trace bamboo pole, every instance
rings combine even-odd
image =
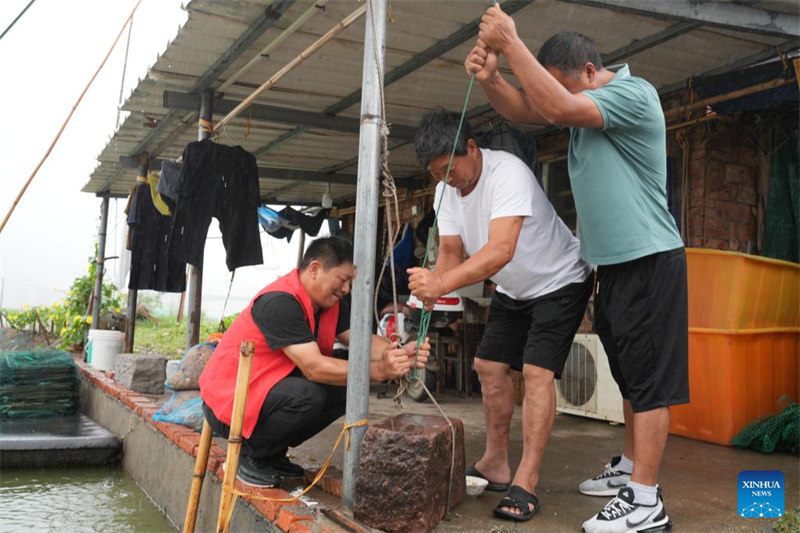
[[[178,309],[176,322],[179,324],[182,322],[183,311],[184,307],[186,293],[185,289],[181,294],[179,302],[179,306]]]
[[[204,420],[197,456],[194,468],[189,501],[183,529],[183,533],[192,533],[194,532],[199,501],[208,461],[213,432],[207,420]]]
[[[48,346],[50,345],[50,340],[46,329],[37,310],[34,312],[41,330],[45,338],[45,340]]]
[[[707,106],[717,103],[738,98],[759,92],[781,87],[790,83],[795,83],[794,79],[779,78],[773,80],[755,85],[728,93],[712,97],[677,108],[669,110],[664,113],[666,121],[674,120],[687,113],[705,108]]]
[[[75,111],[95,79],[103,68],[127,25],[132,18],[142,0],[138,0],[136,4],[126,19],[117,36],[97,69],[78,98],[58,132],[43,157],[34,169],[32,173],[23,186],[0,225],[0,232],[1,234],[14,210],[41,167],[47,159],[60,138],[67,125],[70,121]]]
[[[246,98],[223,118],[214,125],[214,131],[218,132],[231,120],[237,116],[245,109],[259,96],[271,88],[282,77],[308,58],[320,48],[360,18],[366,11],[366,4],[364,4],[342,20],[335,26],[292,60],[271,77],[263,84]]]
[[[228,518],[231,513],[231,507],[234,502],[234,495],[225,489],[233,489],[235,482],[239,463],[241,444],[241,435],[249,382],[250,372],[255,343],[249,340],[244,340],[241,345],[238,370],[234,398],[233,409],[227,449],[226,466],[223,481],[223,490],[221,496],[216,533],[227,533],[229,526]]]
[[[715,114],[711,115],[707,115],[696,119],[683,122],[671,125],[666,128],[667,132],[682,128],[691,126],[712,120],[717,120],[721,117]]]
[[[799,87],[800,85],[800,58],[795,58],[791,61],[793,61],[794,71],[795,69],[796,80]]]

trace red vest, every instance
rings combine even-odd
[[[257,298],[268,292],[284,292],[292,296],[301,304],[306,319],[312,332],[316,329],[312,302],[300,283],[298,270],[294,270],[261,290],[233,322],[222,338],[205,368],[199,380],[203,400],[214,413],[218,420],[230,426],[232,417],[234,396],[241,342],[245,340],[255,341],[255,349],[250,376],[242,433],[244,438],[250,437],[256,424],[262,406],[269,392],[275,384],[290,374],[296,366],[281,350],[271,350],[263,334],[252,318],[252,307]],[[332,308],[322,311],[316,343],[324,356],[332,356],[339,310],[338,303]]]

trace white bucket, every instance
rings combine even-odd
[[[124,333],[117,331],[92,329],[88,331],[87,352],[87,362],[99,370],[110,370],[113,366],[115,356],[122,352],[124,340]]]

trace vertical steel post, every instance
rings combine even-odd
[[[199,342],[201,315],[202,285],[202,267],[189,265],[187,293],[187,313],[186,348],[193,346]],[[198,137],[199,142],[211,136],[210,125],[213,115],[213,95],[211,91],[207,90],[201,93],[201,101],[199,114]],[[205,121],[206,126],[202,125]]]
[[[138,290],[134,289],[129,289],[127,299],[127,307],[126,326],[123,353],[131,353],[133,349],[135,333],[136,313],[138,294]]]
[[[362,85],[361,119],[356,203],[354,263],[358,270],[352,296],[350,347],[347,394],[346,423],[351,424],[367,417],[369,408],[370,360],[372,325],[372,304],[375,280],[375,268],[379,186],[380,182],[379,170],[381,151],[380,133],[381,123],[381,88],[383,81],[386,23],[387,15],[387,0],[373,0],[367,4]],[[366,427],[361,425],[350,430],[350,449],[345,451],[344,460],[342,505],[348,509],[352,509],[355,495],[359,450]]]
[[[297,268],[299,268],[301,264],[304,253],[305,243],[305,237],[306,237],[305,233],[301,227],[300,232],[300,239],[298,245],[297,264]]]
[[[106,190],[102,195],[101,213],[100,224],[98,234],[98,242],[96,262],[95,283],[93,298],[92,322],[91,329],[98,329],[102,299],[102,288],[104,273],[104,265],[109,205],[109,194]]]

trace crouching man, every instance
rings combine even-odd
[[[300,477],[305,469],[286,458],[287,450],[308,440],[344,414],[349,361],[333,357],[334,340],[349,344],[350,314],[349,293],[356,274],[351,243],[339,237],[315,239],[305,252],[300,267],[262,289],[239,315],[224,335],[200,378],[204,414],[215,432],[227,437],[229,433],[241,341],[254,340],[255,346],[242,432],[243,444],[238,477],[242,482],[259,487],[278,487],[282,477]],[[398,378],[409,372],[414,364],[414,343],[401,348],[373,334],[370,363],[370,377],[374,382]],[[429,354],[427,340],[420,347],[417,367],[423,368]]]

